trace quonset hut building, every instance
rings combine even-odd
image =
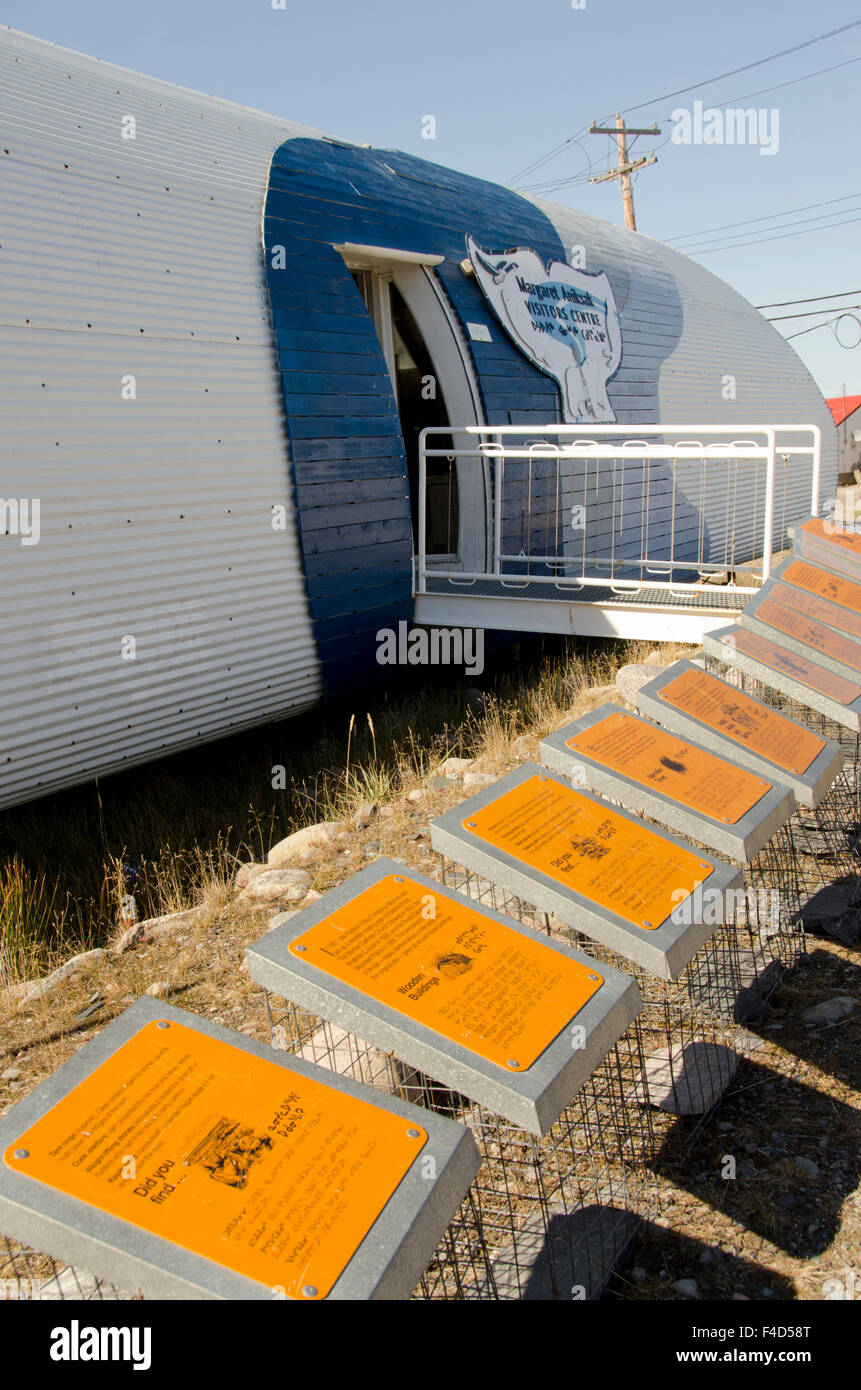
[[[760,315],[716,277],[658,241],[402,153],[364,147],[138,75],[11,31],[0,33],[0,258],[3,415],[0,548],[0,807],[297,711],[378,676],[377,633],[406,621],[478,622],[498,629],[647,634],[646,617],[663,616],[652,635],[696,635],[727,620],[729,599],[703,598],[702,586],[765,554],[759,528],[766,507],[775,550],[816,497],[833,491],[837,464],[834,422],[798,357]],[[790,420],[811,427],[769,436],[757,427]],[[775,476],[766,492],[769,446]]]

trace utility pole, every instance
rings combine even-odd
[[[625,225],[627,229],[636,230],[636,224],[630,173],[657,162],[657,156],[653,152],[632,162],[628,160],[627,135],[660,135],[660,130],[656,124],[649,128],[627,128],[621,116],[616,115],[616,129],[598,128],[593,121],[589,128],[589,134],[600,134],[615,135],[617,140],[619,161],[618,167],[604,174],[589,179],[589,183],[597,183],[620,178],[623,197]]]

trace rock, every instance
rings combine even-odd
[[[856,1006],[856,1000],[842,996],[823,1001],[804,1010],[801,1016],[806,1023],[832,1025],[837,1023],[851,1013]]]
[[[621,666],[616,676],[615,688],[630,705],[636,706],[636,699],[640,689],[650,681],[656,678],[660,671],[668,669],[667,664],[660,667],[653,665],[631,663]]]
[[[386,804],[381,807],[379,813],[381,818],[388,819],[393,819],[395,812],[393,805]]]
[[[22,1004],[28,1006],[36,1001],[52,990],[82,965],[93,964],[107,955],[104,948],[97,948],[92,950],[76,955],[59,967],[43,980],[37,982],[33,988],[22,998]]]
[[[137,923],[130,927],[122,933],[114,945],[114,950],[116,954],[122,954],[132,949],[144,939],[144,931],[143,924]]]
[[[104,1007],[104,999],[90,1004],[80,1012],[74,1016],[74,1022],[79,1024],[86,1021]]]
[[[734,1018],[736,1022],[748,1023],[760,1020],[771,1012],[771,1006],[754,987],[747,987],[740,990],[734,999]]]
[[[323,895],[313,888],[308,891],[304,900],[304,903],[309,904],[320,900]]]
[[[470,771],[464,774],[463,781],[463,785],[464,791],[476,791],[492,785],[497,780],[492,774]]]
[[[659,649],[655,649],[648,654],[644,661],[645,665],[662,667],[666,670],[666,659],[664,655]]]
[[[731,1301],[751,1301],[748,1295],[740,1293],[733,1293]]]
[[[167,996],[171,991],[170,983],[165,981],[157,981],[150,985],[145,991],[146,995],[151,997],[160,998]]]
[[[475,759],[471,758],[464,758],[448,757],[441,765],[439,771],[441,775],[449,779],[456,779],[461,777],[473,768]]]
[[[701,1041],[695,1041],[681,1046],[663,1048],[647,1057],[644,1070],[636,1079],[629,1099],[679,1115],[700,1115],[711,1109],[732,1079],[739,1065],[739,1058],[733,1050],[723,1045]]]
[[[241,889],[247,886],[252,879],[261,873],[265,871],[266,866],[255,861],[251,861],[240,866],[235,875],[233,880],[233,884],[236,889]]]
[[[269,869],[280,869],[295,862],[304,863],[309,862],[333,847],[335,832],[342,828],[341,822],[321,822],[301,829],[294,832],[271,847],[267,855],[267,865]]]
[[[423,788],[416,788],[408,793],[407,798],[408,802],[418,802],[425,798],[426,794],[426,790]]]
[[[675,1281],[671,1287],[681,1297],[696,1299],[700,1297],[697,1283],[692,1279],[681,1279]]]
[[[14,1081],[20,1078],[22,1074],[22,1069],[14,1067],[9,1067],[0,1074],[0,1080],[5,1081]]]
[[[807,1177],[813,1179],[820,1177],[820,1170],[816,1163],[802,1155],[797,1155],[793,1157],[792,1161],[796,1169]]]
[[[448,789],[450,785],[449,779],[443,776],[435,776],[430,778],[429,783],[429,789],[436,791]]]
[[[0,1000],[7,1002],[16,1002],[26,996],[38,985],[39,981],[30,979],[25,981],[11,982],[0,986]]]
[[[292,903],[298,903],[304,899],[311,887],[311,877],[306,871],[293,869],[270,869],[253,879],[240,894],[240,901],[251,903],[263,903],[282,900]]]
[[[116,953],[121,954],[141,944],[172,933],[178,928],[184,925],[191,925],[198,917],[198,909],[188,909],[139,922],[122,934],[115,944],[114,949]]]
[[[641,1285],[646,1282],[648,1276],[646,1270],[636,1265],[631,1271],[631,1277],[634,1283]]]
[[[268,925],[271,931],[275,929],[298,914],[299,908],[292,909],[280,912],[272,916],[268,920]]]

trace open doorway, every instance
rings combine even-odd
[[[447,429],[481,422],[478,388],[472,374],[469,353],[444,294],[429,268],[443,258],[426,257],[374,247],[339,246],[371,316],[388,369],[399,413],[408,469],[413,548],[417,554],[419,494],[419,436],[423,428]],[[432,447],[451,448],[451,455],[427,460],[426,517],[426,555],[428,565],[469,572],[482,567],[488,542],[487,482],[483,462],[458,458],[455,451],[475,448],[469,435],[442,434],[431,442]]]

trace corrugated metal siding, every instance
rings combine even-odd
[[[11,535],[0,539],[0,581],[4,599],[0,643],[0,806],[306,707],[321,697],[321,679],[296,532],[283,410],[261,255],[261,211],[272,151],[302,128],[123,71],[14,33],[0,33],[0,397],[4,416],[0,496],[41,500],[41,541],[30,548]],[[121,119],[131,114],[137,121],[136,141],[121,140]],[[121,399],[121,377],[135,375],[137,399]],[[272,507],[287,507],[287,530],[272,529]],[[136,638],[137,660],[122,660],[121,640]]]
[[[607,389],[619,422],[771,423],[796,421],[820,425],[823,434],[822,497],[835,493],[837,470],[837,434],[826,402],[801,360],[778,332],[739,294],[706,269],[658,241],[610,225],[584,214],[538,201],[558,229],[567,249],[580,244],[586,249],[586,270],[607,270],[622,321],[623,351],[621,367]],[[679,473],[676,494],[677,526],[679,509],[683,511],[682,543],[695,551],[699,529],[704,524],[709,554],[720,560],[726,547],[727,492],[736,482],[729,474],[725,490],[712,480],[703,500],[696,467]],[[754,557],[761,532],[764,471],[751,463],[738,481],[739,502],[735,511],[735,560],[741,564]],[[778,471],[775,546],[787,545],[786,528],[810,514],[810,467],[800,459]],[[651,499],[650,532],[658,534],[671,489],[667,478]],[[736,400],[725,400],[721,393],[725,375],[736,378]],[[628,478],[632,503],[640,486],[637,475]],[[757,528],[754,524],[754,501],[758,503]]]

